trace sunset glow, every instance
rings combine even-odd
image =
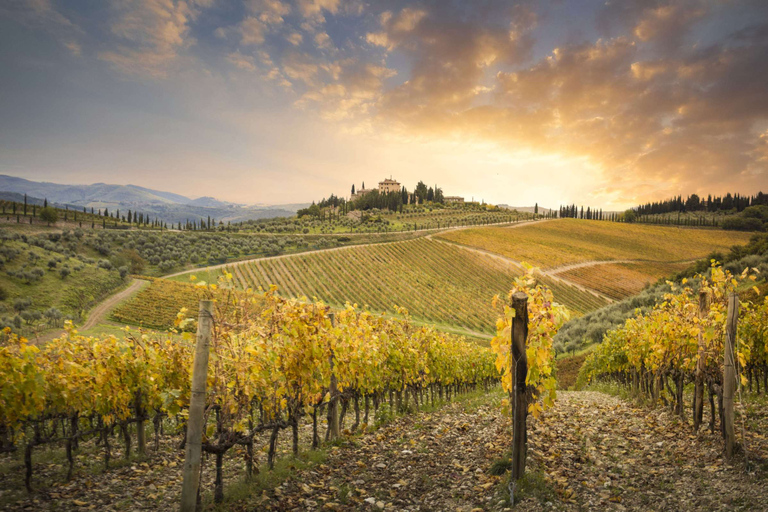
[[[6,1],[0,12],[0,174],[61,183],[128,183],[248,204],[308,202],[331,194],[348,195],[351,183],[374,182],[391,175],[411,189],[418,180],[441,186],[446,193],[520,206],[583,203],[611,210],[679,194],[754,193],[768,184],[768,3],[758,0],[603,1],[365,2],[354,0],[245,0],[114,0],[99,2]]]

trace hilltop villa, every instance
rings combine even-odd
[[[379,181],[378,191],[382,194],[386,194],[390,192],[401,192],[401,184],[395,180],[394,181],[391,177],[380,182]],[[350,198],[351,201],[358,199],[366,194],[372,192],[377,189],[366,189],[363,181],[362,187],[353,193]]]

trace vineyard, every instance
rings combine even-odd
[[[485,250],[547,269],[589,261],[620,260],[642,260],[650,262],[680,262],[704,257],[715,251],[726,252],[732,245],[745,244],[750,238],[749,234],[715,230],[693,229],[570,219],[562,219],[535,223],[511,229],[502,227],[475,228],[442,233],[436,236],[449,241]]]
[[[602,343],[586,360],[579,377],[580,381],[610,380],[618,382],[635,393],[646,396],[654,403],[666,403],[683,422],[690,415],[695,431],[702,424],[705,407],[705,387],[708,391],[710,429],[714,433],[718,422],[724,438],[730,436],[733,443],[734,425],[728,417],[733,414],[734,388],[740,397],[741,391],[747,385],[752,392],[754,382],[759,393],[762,375],[764,393],[768,377],[768,299],[742,303],[734,292],[741,283],[749,283],[748,269],[736,278],[721,267],[712,267],[710,277],[697,276],[696,280],[670,294],[649,313],[630,318],[621,328],[607,332]],[[753,446],[765,444],[765,438],[758,433],[749,432],[741,409],[741,435],[748,437],[742,441]],[[690,403],[686,404],[687,395],[685,387],[690,382],[695,386]],[[698,294],[694,292],[694,283],[698,289]]]
[[[437,203],[431,203],[422,205],[404,205],[401,211],[394,211],[374,209],[362,211],[354,211],[347,215],[324,210],[316,217],[305,215],[301,217],[278,218],[244,222],[234,228],[248,232],[295,234],[353,234],[399,232],[424,230],[463,226],[474,226],[505,223],[513,223],[533,218],[532,214],[503,209],[489,205],[471,204],[448,206]]]
[[[503,260],[428,239],[419,239],[400,243],[372,245],[348,250],[329,251],[281,258],[263,259],[227,268],[241,288],[268,288],[271,283],[277,285],[280,292],[292,297],[316,297],[330,304],[342,306],[347,302],[360,304],[379,312],[395,313],[394,305],[407,309],[412,316],[420,321],[491,334],[495,318],[494,313],[488,307],[494,295],[502,291],[504,286],[522,273],[522,269]],[[542,277],[540,281],[554,289],[556,299],[576,312],[585,312],[607,304],[605,300],[553,279]]]
[[[613,300],[621,300],[636,295],[645,288],[662,278],[666,278],[688,267],[690,262],[675,263],[659,262],[641,262],[637,263],[624,263],[593,265],[560,272],[555,275],[595,291]]]
[[[150,284],[129,300],[119,305],[111,312],[111,319],[122,324],[161,330],[166,330],[173,327],[178,313],[181,309],[194,310],[200,300],[207,291],[203,288],[197,287],[190,283],[182,283],[163,279],[149,278],[143,278],[150,280]]]
[[[369,423],[369,416],[385,404],[394,410],[408,410],[481,386],[487,388],[498,379],[491,351],[427,327],[416,327],[406,320],[389,320],[349,306],[334,313],[321,303],[306,304],[278,297],[271,292],[261,294],[229,292],[210,286],[199,289],[208,298],[218,297],[213,319],[203,450],[216,457],[215,497],[217,502],[223,498],[222,459],[231,448],[244,448],[247,475],[254,470],[254,446],[266,442],[268,467],[274,466],[276,441],[281,430],[292,429],[293,455],[299,454],[299,426],[311,418],[313,448],[321,442],[319,421],[325,409],[329,413],[326,439],[337,437],[345,416],[354,414],[353,432]],[[6,369],[0,378],[0,432],[3,452],[24,451],[26,489],[34,485],[33,451],[55,445],[64,446],[68,463],[67,479],[74,473],[78,445],[98,440],[106,468],[114,456],[113,435],[120,432],[126,459],[131,453],[134,432],[139,453],[147,452],[146,426],[152,421],[157,448],[164,422],[173,433],[183,432],[189,402],[193,346],[189,337],[181,340],[164,337],[86,338],[73,331],[39,349],[6,329],[0,347],[0,367]],[[196,323],[181,311],[176,320],[180,330]]]

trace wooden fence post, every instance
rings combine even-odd
[[[513,434],[512,467],[512,479],[516,481],[523,477],[525,472],[527,449],[527,430],[526,423],[528,411],[528,405],[526,379],[528,367],[527,363],[526,346],[528,327],[527,295],[522,292],[516,292],[511,299],[515,315],[512,321],[511,336],[511,347],[513,371]]]
[[[735,341],[737,329],[739,307],[738,296],[734,291],[729,295],[726,325],[726,331],[724,353],[723,392],[723,402],[725,437],[725,443],[726,459],[730,460],[733,456],[734,438],[734,406],[733,401],[736,382],[735,361]]]
[[[706,290],[700,290],[699,295],[699,315],[700,323],[699,325],[700,331],[698,335],[698,350],[697,363],[695,377],[695,385],[693,403],[693,414],[694,432],[697,432],[700,427],[703,417],[704,381],[705,349],[701,322],[707,314],[708,300],[708,296]]]
[[[205,401],[210,339],[211,340],[213,304],[210,300],[200,300],[196,346],[193,367],[189,415],[187,428],[185,461],[183,471],[183,481],[181,501],[181,512],[192,512],[196,510],[201,461],[202,443],[202,435],[205,427],[204,422]]]
[[[331,373],[330,384],[330,398],[328,418],[330,433],[330,440],[336,440],[340,435],[340,430],[338,408],[338,397],[337,378],[334,369],[334,354],[332,348],[329,357]],[[334,313],[328,313],[332,328],[335,326],[335,317]]]

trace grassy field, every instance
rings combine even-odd
[[[66,319],[79,320],[85,311],[125,283],[118,270],[103,263],[99,265],[95,260],[73,253],[68,246],[69,241],[62,238],[51,240],[34,239],[34,244],[11,236],[3,239],[0,254],[0,322],[27,336],[37,335],[51,328],[60,328]]]
[[[437,236],[445,240],[468,246],[476,247],[543,268],[548,269],[591,260],[641,260],[657,262],[680,262],[703,257],[714,251],[725,251],[732,246],[747,243],[751,234],[702,229],[683,229],[675,227],[630,224],[572,219],[559,219],[514,228],[498,227],[476,228],[442,233]]]
[[[336,306],[343,306],[347,301],[367,306],[374,311],[394,313],[394,305],[406,308],[415,320],[437,324],[449,330],[493,334],[497,313],[491,306],[493,295],[507,292],[513,279],[521,273],[521,268],[498,258],[427,239],[418,240],[264,259],[228,267],[240,288],[267,287],[274,283],[285,296],[317,298]],[[591,294],[546,277],[541,279],[553,288],[557,299],[579,314],[605,305],[607,301]],[[210,271],[197,276],[208,281],[215,281],[218,272]]]
[[[630,263],[604,264],[574,269],[563,272],[555,275],[596,291],[614,300],[620,300],[635,295],[648,285],[656,282],[661,278],[667,277],[688,267],[690,263],[644,262]]]

